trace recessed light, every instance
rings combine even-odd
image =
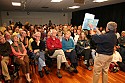
[[[64,0],[62,0],[51,0],[51,2],[60,2]]]
[[[93,0],[93,2],[104,2],[109,0]]]
[[[69,7],[69,9],[73,9],[80,8],[80,6],[73,6]]]
[[[19,2],[12,2],[12,5],[15,6],[21,6],[21,3]]]

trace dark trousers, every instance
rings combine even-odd
[[[91,50],[89,49],[84,49],[81,54],[83,57],[84,55],[84,60],[89,60],[91,56]]]
[[[125,64],[122,62],[117,62],[117,63],[120,68],[120,70],[125,72]]]
[[[87,64],[85,64],[88,68],[90,65],[89,60],[92,56],[91,55],[91,49],[85,49],[81,52],[82,53],[77,56],[84,56],[84,61],[87,60]]]
[[[77,51],[73,50],[70,52],[64,52],[66,57],[68,57],[71,63],[74,67],[75,69],[78,65],[76,52]]]

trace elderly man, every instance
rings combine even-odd
[[[11,47],[9,43],[9,42],[6,41],[3,35],[1,35],[0,38],[0,53],[1,61],[2,73],[4,77],[6,82],[9,83],[10,83],[10,81],[11,79],[9,74],[7,65],[8,65],[10,57],[9,59],[9,55],[11,54]]]
[[[98,83],[99,78],[100,76],[101,71],[102,73],[102,83],[107,83],[108,81],[108,72],[109,66],[112,60],[113,56],[112,57],[114,48],[115,44],[116,46],[117,38],[115,34],[115,31],[117,27],[117,24],[114,22],[108,22],[107,25],[106,29],[106,33],[105,34],[101,34],[101,33],[97,28],[96,30],[98,34],[95,34],[93,30],[91,31],[92,39],[97,45],[96,56],[94,61],[94,65],[93,78],[93,83]],[[93,28],[92,26],[89,27]]]
[[[62,49],[62,44],[58,38],[56,38],[57,32],[55,29],[52,29],[51,37],[47,39],[46,44],[47,44],[47,48],[49,51],[50,58],[57,58],[57,76],[58,78],[62,78],[62,76],[60,72],[61,64],[61,63],[65,63],[66,66],[69,72],[72,72],[74,69],[71,67],[70,66],[67,61],[64,53]]]
[[[5,36],[6,41],[8,41],[11,45],[13,43],[11,39],[11,36],[9,32],[7,32],[6,31]]]

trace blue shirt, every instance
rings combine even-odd
[[[67,40],[64,38],[62,40],[62,48],[64,52],[67,50],[71,49],[75,49],[74,41],[70,38],[71,39]]]

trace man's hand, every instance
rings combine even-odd
[[[88,24],[88,26],[89,26],[92,31],[93,29],[93,25],[92,24]]]

